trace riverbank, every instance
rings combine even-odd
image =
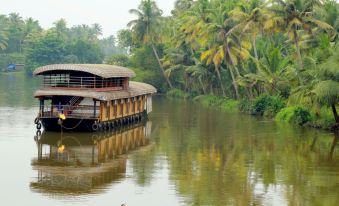
[[[251,100],[247,99],[236,100],[219,96],[211,95],[202,95],[196,96],[178,89],[172,89],[166,93],[167,97],[186,99],[193,101],[198,102],[204,106],[217,108],[223,111],[242,112],[251,115],[259,115],[280,122],[287,122],[291,124],[307,127],[311,127],[319,129],[332,130],[338,129],[335,123],[335,120],[330,109],[331,108],[322,108],[317,111],[313,111],[305,107],[298,105],[288,105],[287,100],[279,96],[261,95]]]

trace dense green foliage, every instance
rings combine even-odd
[[[282,121],[289,122],[297,124],[302,125],[310,121],[311,120],[311,116],[309,112],[306,109],[299,106],[295,106],[291,107],[287,107],[281,110],[276,116],[276,118],[278,121]]]
[[[337,44],[339,26],[338,22],[339,4],[332,0],[319,1],[309,0],[274,0],[269,2],[262,0],[239,1],[235,0],[177,0],[171,16],[164,18],[153,0],[142,0],[138,9],[130,11],[138,17],[129,24],[131,29],[125,29],[120,32],[119,41],[130,49],[132,61],[135,67],[142,68],[150,67],[154,71],[158,71],[159,77],[166,81],[168,87],[179,89],[194,96],[201,95],[223,96],[229,99],[240,99],[239,106],[244,111],[274,117],[284,106],[302,105],[314,115],[323,115],[317,111],[329,107],[337,123],[339,123],[339,118],[336,112],[339,100],[338,48]],[[168,93],[175,96],[182,94],[177,90],[172,90]],[[162,69],[166,71],[161,74]]]
[[[39,22],[30,18],[23,20],[17,13],[12,13],[8,15],[0,15],[0,71],[10,63],[18,63],[25,64],[26,71],[30,73],[37,67],[45,64],[62,63],[101,63],[113,55],[122,53],[126,54],[127,50],[118,46],[114,36],[110,36],[106,38],[98,39],[101,35],[101,27],[98,23],[90,26],[86,25],[78,25],[68,28],[65,20],[61,19],[55,22],[52,28],[44,30],[40,27]]]
[[[107,59],[106,63],[108,64],[122,66],[126,67],[130,66],[130,61],[128,56],[124,54],[116,54],[114,55],[113,55]]]
[[[275,96],[263,95],[258,97],[254,100],[253,105],[252,111],[257,114],[268,116],[273,116],[283,108],[285,107],[285,103],[283,99],[278,96]]]

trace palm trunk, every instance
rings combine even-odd
[[[236,82],[234,74],[232,70],[233,69],[229,67],[229,69],[231,76],[233,82],[232,83],[235,91],[236,97],[236,99],[239,99],[239,95],[238,86]]]
[[[335,104],[332,104],[331,106],[334,117],[337,124],[339,124],[339,118],[336,108]]]
[[[215,68],[218,78],[222,91],[223,96],[226,96],[224,87],[222,83],[221,75],[218,67],[215,65]]]
[[[235,76],[232,70],[231,66],[229,66],[229,70],[231,75],[232,81],[233,86],[235,91],[236,97],[236,99],[239,99],[239,95],[238,86],[236,82]],[[225,54],[226,54],[228,53],[230,57],[230,54],[230,52],[228,46],[226,46],[226,50]],[[230,58],[231,64],[233,67],[234,65],[234,63],[232,59]],[[225,62],[227,62],[226,55],[225,55],[224,60],[225,58]],[[239,72],[238,70],[237,72]]]
[[[253,45],[254,54],[257,61],[258,59],[258,55],[256,47],[256,37],[254,37],[252,41],[252,47]]]
[[[210,84],[210,94],[213,95],[214,95],[213,88],[212,84]]]
[[[253,95],[252,86],[248,87],[247,86],[248,97],[249,99],[253,99]]]
[[[294,43],[296,47],[297,57],[298,61],[297,59],[299,70],[300,71],[304,70],[303,69],[303,64],[302,60],[301,53],[299,45],[298,35],[296,30],[294,30]]]
[[[153,43],[152,45],[151,45],[156,58],[158,62],[159,66],[162,71],[164,77],[170,88],[173,89],[173,87],[169,79],[166,75],[164,69],[162,65],[156,49]]]
[[[201,79],[202,78],[198,78],[198,80],[202,88],[204,95],[206,95],[207,94],[206,89]]]
[[[184,91],[187,91],[188,87],[188,79],[187,75],[184,76],[185,86]]]

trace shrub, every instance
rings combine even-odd
[[[298,106],[294,106],[292,107],[287,107],[283,109],[279,112],[277,113],[276,118],[277,121],[281,121],[302,125],[308,122],[312,119],[310,114],[309,111],[302,107]]]
[[[248,99],[244,99],[240,100],[240,101],[238,105],[240,111],[243,112],[250,114],[254,114],[253,109],[253,101],[252,101]]]
[[[253,105],[253,112],[260,115],[266,115],[264,116],[274,117],[276,113],[278,113],[281,109],[285,107],[285,100],[278,96],[261,95],[254,100]]]
[[[204,106],[209,106],[216,107],[220,108],[225,111],[233,111],[237,109],[238,107],[239,102],[235,100],[230,99],[218,96],[210,95],[202,95],[195,97],[193,100],[198,102],[202,104]]]
[[[200,102],[202,105],[207,106],[219,106],[223,100],[224,98],[219,96],[207,95],[201,95],[196,97],[195,96],[194,101]]]

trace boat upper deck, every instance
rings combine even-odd
[[[49,65],[37,68],[33,73],[35,75],[39,75],[43,76],[43,87],[52,89],[55,88],[89,89],[90,88],[97,89],[106,90],[107,87],[109,91],[110,90],[121,90],[128,89],[129,82],[129,78],[134,77],[135,75],[134,71],[127,68],[113,65],[99,64],[55,64],[53,65]]]

